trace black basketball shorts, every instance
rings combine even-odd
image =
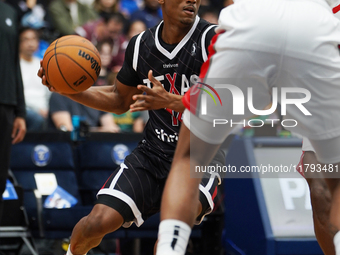
[[[169,173],[172,162],[161,161],[158,156],[146,152],[138,146],[131,154],[126,157],[124,162],[111,175],[97,194],[97,203],[109,206],[119,212],[125,220],[123,227],[128,227],[134,222],[137,226],[141,226],[145,220],[160,210],[161,198],[165,183],[166,177],[159,174],[159,168],[166,168]],[[214,173],[203,179],[199,186],[200,192],[200,201],[202,205],[202,212],[196,221],[197,225],[203,220],[204,216],[210,213],[214,207],[214,200],[217,194],[218,186],[222,181],[218,174]]]

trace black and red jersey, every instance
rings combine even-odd
[[[204,62],[207,58],[208,53],[207,49],[215,32],[214,30],[215,26],[197,17],[196,18],[193,27],[179,43],[175,45],[166,44],[161,37],[161,33],[163,26],[162,22],[157,26],[147,30],[132,38],[127,48],[124,63],[122,68],[118,74],[117,79],[122,83],[129,86],[135,86],[142,84],[153,87],[148,78],[148,70],[152,70],[155,78],[161,82],[166,91],[183,96],[198,79],[201,67]],[[149,110],[149,120],[144,131],[144,139],[150,147],[170,159],[172,159],[177,142],[180,125],[181,114],[170,109]]]

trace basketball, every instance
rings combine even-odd
[[[51,85],[59,92],[67,94],[75,94],[84,91],[94,84],[98,77],[101,69],[101,61],[99,52],[93,44],[88,40],[80,36],[74,35],[67,35],[59,38],[52,42],[45,52],[43,60],[43,67],[47,81]]]

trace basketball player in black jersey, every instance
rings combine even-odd
[[[90,107],[119,114],[123,113],[130,109],[138,111],[138,104],[136,100],[143,91],[143,85],[157,92],[154,97],[156,104],[149,105],[149,120],[144,131],[144,137],[137,147],[113,173],[98,193],[98,200],[90,214],[79,221],[73,231],[70,242],[70,247],[67,254],[84,255],[92,248],[98,246],[105,235],[116,230],[122,226],[128,227],[134,222],[138,227],[150,216],[159,211],[161,195],[171,164],[178,137],[182,113],[184,109],[181,99],[190,86],[196,82],[202,65],[207,58],[207,48],[214,34],[215,27],[197,16],[200,0],[158,0],[162,8],[164,20],[159,25],[144,32],[132,38],[127,48],[123,66],[113,86],[90,87],[87,91],[72,95],[65,95],[74,100]],[[201,221],[203,217],[213,209],[218,185],[222,179],[215,173],[202,181],[200,187],[200,202],[197,207],[197,222]],[[223,165],[225,155],[221,150],[212,163]],[[49,87],[51,91],[57,92],[52,85],[47,83],[41,67],[38,74],[42,79],[43,84]],[[180,247],[182,241],[178,240],[176,247]],[[186,241],[182,249],[186,248]]]

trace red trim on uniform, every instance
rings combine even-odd
[[[207,70],[208,72],[211,57],[216,53],[215,49],[214,47],[218,36],[224,32],[220,32],[220,33],[215,34],[211,41],[211,43],[208,48],[208,51],[209,53],[207,61],[205,61],[201,67],[200,76],[198,76],[202,79],[206,76]]]
[[[212,195],[212,200],[214,200],[217,194],[217,186],[216,186],[214,191]]]
[[[109,179],[110,179],[113,174],[114,173],[112,173],[109,178],[108,178],[104,184],[101,189],[103,189],[107,183]]]
[[[340,5],[337,6],[333,8],[333,12],[334,14],[340,11]]]
[[[213,212],[214,212],[223,204],[224,196],[222,193],[221,195],[214,205],[214,207]]]

